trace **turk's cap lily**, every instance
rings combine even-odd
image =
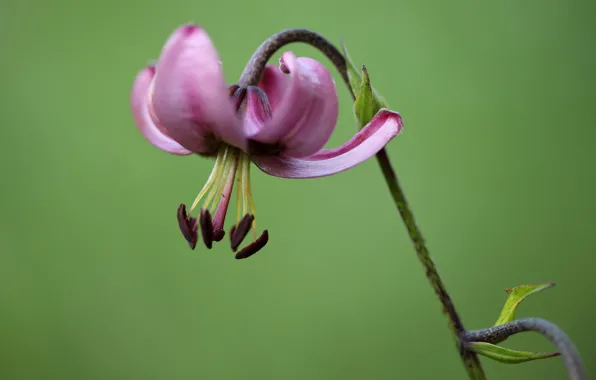
[[[146,67],[136,76],[131,95],[131,104],[136,124],[143,135],[155,146],[171,154],[182,155],[197,154],[216,157],[215,166],[205,186],[187,213],[185,205],[178,209],[178,218],[182,232],[192,248],[197,244],[199,227],[206,246],[210,249],[212,242],[223,239],[223,225],[234,182],[239,182],[237,222],[230,234],[232,249],[236,250],[251,228],[255,231],[254,208],[249,182],[250,162],[255,163],[264,173],[283,178],[312,178],[335,174],[355,166],[373,156],[401,131],[403,123],[399,114],[382,108],[372,120],[343,145],[334,149],[324,149],[338,122],[338,103],[337,90],[331,74],[320,62],[307,57],[297,57],[290,51],[283,53],[279,67],[267,64],[258,85],[244,87],[226,85],[219,55],[207,33],[200,26],[186,25],[175,30],[165,44],[156,65]],[[264,245],[269,238],[266,230],[259,239],[254,235],[252,247]],[[190,216],[203,197],[207,197],[198,219]]]

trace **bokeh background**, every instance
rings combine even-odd
[[[189,20],[204,26],[218,46],[229,83],[235,82],[252,52],[270,34],[289,27],[309,27],[336,42],[343,36],[357,64],[367,63],[374,85],[405,118],[405,131],[387,147],[441,273],[468,328],[488,327],[495,321],[506,296],[505,287],[554,280],[559,286],[524,301],[518,316],[540,316],[556,322],[569,333],[581,351],[589,373],[596,371],[594,254],[596,217],[596,131],[593,114],[594,23],[589,24],[592,4],[569,18],[567,0],[443,1],[323,1],[279,2],[131,1],[9,0],[0,2],[0,167],[2,171],[0,206],[0,374],[2,380],[57,379],[466,379],[447,325],[390,198],[375,159],[337,176],[314,180],[281,180],[253,171],[259,226],[270,230],[270,245],[249,260],[235,261],[226,241],[209,251],[201,247],[192,252],[179,233],[175,217],[177,204],[191,201],[209,173],[213,162],[196,157],[173,157],[154,148],[135,129],[128,105],[133,76],[151,59],[156,58],[169,33]],[[509,366],[483,360],[489,379],[565,379],[561,358]],[[336,75],[341,95],[340,123],[329,147],[349,139],[355,128],[348,94]],[[553,348],[542,337],[528,333],[504,343],[512,349],[547,351]],[[293,45],[294,52],[324,59],[310,47]]]

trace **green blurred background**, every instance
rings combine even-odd
[[[252,52],[268,35],[288,27],[307,27],[337,42],[342,35],[356,63],[367,63],[374,85],[405,118],[405,132],[387,146],[440,271],[468,328],[486,328],[494,322],[506,297],[504,288],[526,283],[557,281],[558,287],[524,301],[518,316],[540,316],[558,323],[576,342],[589,372],[595,371],[596,347],[594,285],[596,131],[593,114],[571,119],[593,107],[594,26],[580,23],[593,8],[573,22],[579,40],[571,44],[567,1],[548,0],[355,2],[308,0],[299,2],[103,1],[11,1],[0,3],[1,60],[0,131],[2,181],[0,255],[0,379],[466,379],[438,301],[428,285],[374,160],[337,176],[307,181],[281,180],[253,171],[259,226],[270,230],[270,244],[250,260],[235,261],[227,243],[191,252],[180,235],[174,215],[178,203],[191,201],[208,175],[213,162],[195,157],[174,157],[155,149],[136,131],[129,109],[129,92],[135,74],[159,52],[170,33],[181,24],[192,20],[206,28],[219,49],[229,83],[235,82]],[[513,366],[483,360],[489,379],[565,379],[561,358]],[[340,124],[329,145],[339,145],[354,133],[349,96],[336,75],[341,95]],[[513,337],[506,345],[514,349],[549,350],[553,347],[538,335]],[[322,58],[309,47],[294,44],[294,52]],[[570,58],[573,47],[583,48],[584,58]]]

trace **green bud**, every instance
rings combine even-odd
[[[511,364],[516,364],[541,359],[555,357],[561,354],[557,352],[543,353],[537,353],[525,351],[520,351],[512,350],[485,342],[473,342],[467,344],[468,349],[481,355],[502,363]]]

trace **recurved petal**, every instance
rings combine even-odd
[[[297,158],[285,156],[257,156],[251,157],[253,161],[263,172],[277,177],[290,178],[312,178],[326,176],[338,173],[353,167],[363,162],[377,153],[394,137],[401,131],[403,123],[399,113],[385,109],[381,109],[369,123],[349,141],[337,149],[325,150],[306,158]]]
[[[196,25],[185,25],[174,32],[165,44],[158,62],[152,97],[152,104],[155,115],[171,137],[190,150],[201,153],[210,153],[217,148],[217,140],[222,140],[242,147],[244,142],[241,124],[235,114],[235,109],[228,92],[218,54],[208,34]]]
[[[334,130],[338,116],[338,99],[335,84],[329,71],[321,64],[315,60],[304,57],[298,58],[291,52],[287,52],[282,55],[281,64],[284,72],[289,72],[291,79],[284,84],[281,76],[275,75],[264,76],[265,85],[262,84],[272,104],[272,118],[264,124],[259,131],[249,136],[250,139],[267,144],[280,144],[284,146],[284,154],[293,157],[306,157],[319,151],[326,143]]]
[[[164,133],[163,128],[155,124],[150,115],[148,106],[149,90],[153,78],[155,73],[155,69],[152,65],[139,72],[134,82],[130,98],[135,123],[142,134],[146,137],[149,142],[158,148],[172,154],[181,155],[187,155],[192,152],[183,147]]]
[[[381,109],[369,123],[352,137],[352,138],[341,146],[333,149],[323,149],[313,155],[308,157],[309,160],[323,160],[339,156],[354,149],[378,132],[382,128],[387,128],[387,126],[384,122],[380,122],[386,117],[395,117],[397,122],[397,127],[398,129],[396,135],[400,133],[403,127],[403,121],[399,113],[385,109]],[[375,121],[378,117],[380,120]]]

